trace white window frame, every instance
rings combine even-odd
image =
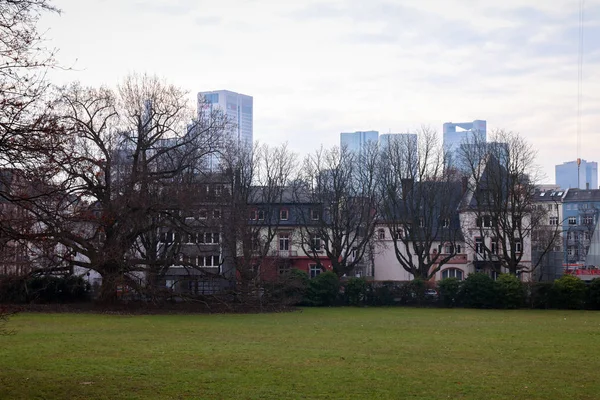
[[[284,208],[285,209],[281,209],[279,215],[280,213],[280,220],[285,221],[287,221],[289,217],[289,210]]]
[[[318,265],[319,264],[309,264],[309,275],[311,279],[315,278],[316,277],[322,273],[321,267],[320,269]]]

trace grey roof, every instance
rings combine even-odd
[[[585,190],[581,189],[569,189],[563,199],[564,202],[600,202],[600,189],[589,189]]]
[[[553,190],[536,192],[535,195],[535,201],[538,202],[560,202],[562,198],[566,195],[567,191],[562,189],[560,190]]]

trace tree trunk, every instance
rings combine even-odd
[[[105,303],[114,303],[118,302],[121,296],[125,291],[123,284],[122,274],[120,272],[117,263],[114,262],[105,264],[101,269],[100,267],[102,278],[102,283],[100,292],[99,301]],[[120,293],[119,292],[119,287],[121,284]]]

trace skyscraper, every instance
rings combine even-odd
[[[377,144],[379,135],[378,131],[358,131],[350,133],[340,133],[340,147],[346,147],[349,151],[358,152],[360,153],[362,148],[368,144],[368,143]]]
[[[485,142],[487,138],[486,125],[486,120],[475,120],[471,122],[463,122],[455,123],[449,122],[443,124],[443,146],[449,166],[450,165],[456,166],[460,152],[459,151],[462,145],[463,145],[467,142],[473,142],[473,140]],[[457,128],[462,129],[457,131]]]
[[[586,189],[598,189],[598,166],[597,162],[589,162],[585,160],[580,160],[581,162],[578,169],[577,160],[557,165],[555,167],[555,182],[563,189],[573,188]]]
[[[226,139],[231,140],[230,144],[251,146],[253,142],[253,97],[226,90],[220,90],[216,91],[198,92],[198,113],[200,114],[206,108],[210,110],[219,109],[224,113],[227,118],[229,125],[227,132],[230,136]]]

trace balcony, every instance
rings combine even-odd
[[[496,262],[500,260],[499,256],[495,254],[475,253],[474,256],[474,261],[487,261]]]
[[[269,255],[273,257],[288,258],[293,257],[297,257],[299,253],[295,250],[272,250]]]

